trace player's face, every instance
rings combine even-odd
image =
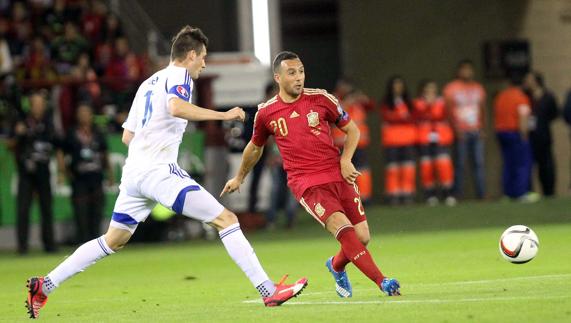
[[[205,59],[207,55],[207,51],[203,44],[202,49],[198,55],[194,50],[190,52],[191,58],[190,62],[189,60],[189,65],[188,69],[190,74],[193,79],[197,79],[199,76],[201,72],[206,66]]]
[[[294,59],[290,60],[285,60],[281,62],[279,72],[274,76],[281,90],[285,91],[289,96],[295,97],[299,96],[303,90],[305,78],[304,67],[300,59]]]

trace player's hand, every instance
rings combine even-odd
[[[226,112],[225,113],[225,120],[229,121],[236,120],[243,122],[244,122],[245,118],[245,113],[243,109],[239,107],[236,107]]]
[[[232,193],[236,191],[240,192],[240,186],[242,183],[243,182],[236,177],[233,178],[229,180],[228,180],[225,186],[220,195],[220,197],[227,193]]]
[[[355,167],[351,161],[342,159],[340,163],[341,165],[341,172],[343,177],[348,183],[353,184],[357,178],[357,177],[361,175],[362,174],[358,171],[357,171]]]

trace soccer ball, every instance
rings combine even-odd
[[[531,261],[537,254],[539,246],[539,240],[535,232],[528,227],[523,225],[514,225],[505,230],[501,236],[499,243],[499,249],[502,256],[508,261],[515,264],[522,264]]]

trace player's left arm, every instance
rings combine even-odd
[[[344,111],[338,100],[336,98],[325,91],[323,91],[322,100],[323,105],[327,108],[326,120],[333,123],[346,134],[346,138],[341,156],[340,165],[342,176],[348,183],[353,184],[358,176],[362,174],[356,170],[356,169],[352,162],[352,158],[356,149],[357,148],[360,136],[360,131],[358,127],[351,119],[348,113]]]
[[[135,134],[135,133],[127,129],[124,129],[122,137],[122,141],[127,147],[133,138]]]
[[[340,162],[342,177],[349,183],[354,183],[356,179],[362,173],[358,172],[352,162],[352,158],[358,145],[359,140],[360,136],[360,131],[357,125],[351,120],[347,124],[339,128],[346,134],[346,138],[343,149]]]

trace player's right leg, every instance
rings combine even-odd
[[[346,216],[340,212],[335,212],[327,218],[325,225],[326,229],[340,242],[342,250],[346,258],[350,260],[355,266],[378,286],[380,287],[383,292],[390,296],[400,295],[400,285],[396,279],[391,279],[384,276],[378,268],[364,244],[359,240],[354,227]]]
[[[108,231],[100,237],[87,242],[78,247],[73,254],[68,257],[45,277],[33,277],[28,280],[28,297],[26,301],[26,305],[31,318],[37,318],[39,314],[39,310],[45,305],[48,295],[56,289],[63,282],[94,264],[99,260],[114,253],[122,248],[128,241],[136,229],[138,222],[144,221],[156,203],[147,198],[139,196],[133,196],[138,194],[129,182],[122,183],[121,190],[115,203],[113,215]],[[126,192],[131,191],[132,196]]]
[[[177,195],[172,207],[175,212],[205,222],[218,230],[220,238],[230,256],[248,278],[261,295],[266,306],[277,306],[299,294],[307,284],[307,279],[303,278],[291,285],[286,285],[281,282],[276,285],[271,281],[261,265],[251,245],[242,232],[236,215],[222,206],[210,193],[188,176],[186,172],[177,168],[175,172],[184,176],[173,176],[165,177],[160,187],[169,187],[178,191],[172,195],[168,190],[163,190],[157,195],[156,200],[166,205],[172,200],[172,196]]]
[[[292,298],[298,296],[307,285],[307,278],[302,278],[291,284],[284,284],[287,277],[286,274],[277,285],[271,281],[261,265],[252,247],[241,231],[238,219],[234,213],[224,208],[221,214],[208,223],[218,230],[221,239],[228,253],[234,261],[243,271],[260,294],[266,306],[278,306]]]
[[[67,258],[45,277],[32,277],[27,281],[28,293],[26,304],[30,318],[38,318],[40,309],[46,304],[48,295],[56,289],[63,282],[78,273],[83,271],[88,267],[94,264],[99,260],[114,253],[120,249],[127,243],[133,233],[127,229],[110,226],[106,234],[98,238],[87,242],[80,246],[72,255]]]

